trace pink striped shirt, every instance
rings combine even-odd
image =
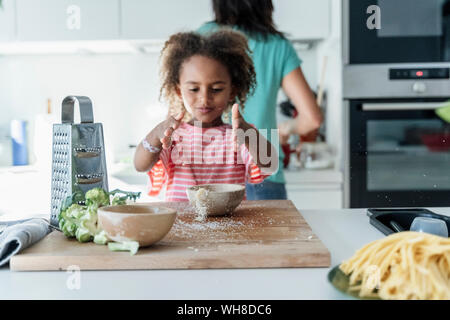
[[[251,155],[244,145],[240,146],[239,152],[233,152],[232,126],[227,124],[210,128],[199,128],[183,122],[172,136],[172,146],[168,149],[163,149],[160,154],[160,159],[148,173],[151,181],[151,188],[148,194],[152,196],[158,195],[165,183],[167,185],[166,196],[166,201],[187,201],[186,188],[193,185],[206,184],[228,183],[245,185],[246,182],[253,183],[261,183],[268,175],[262,173],[259,167],[254,163]]]

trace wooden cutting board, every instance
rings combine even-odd
[[[107,246],[90,243],[80,243],[73,239],[67,239],[62,233],[55,231],[33,246],[14,256],[10,261],[10,269],[16,271],[51,270],[66,270],[71,266],[77,266],[82,270],[160,269],[199,269],[222,268],[268,268],[291,267],[330,267],[330,253],[314,233],[290,200],[264,200],[262,201],[243,201],[230,216],[208,218],[203,222],[194,221],[195,215],[192,207],[186,202],[162,202],[157,204],[177,209],[178,215],[173,227],[163,240],[147,248],[140,248],[137,254],[132,256],[127,252],[113,252],[108,250]]]

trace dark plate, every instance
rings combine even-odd
[[[328,274],[328,280],[330,283],[332,285],[338,290],[347,295],[357,299],[368,300],[379,300],[379,298],[369,298],[363,297],[363,298],[358,295],[358,291],[350,291],[349,288],[349,277],[345,273],[340,270],[339,265],[337,265],[330,270]]]
[[[426,217],[439,219],[445,221],[447,225],[448,230],[450,230],[450,217],[438,214],[435,213],[427,209],[419,208],[412,208],[402,209],[398,208],[386,209],[376,209],[368,208],[367,213],[370,219],[370,223],[384,234],[388,235],[396,232],[390,224],[391,221],[395,221],[401,227],[405,230],[409,230],[411,225],[413,221],[416,217]]]

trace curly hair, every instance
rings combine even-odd
[[[246,37],[239,32],[228,29],[224,29],[203,36],[194,32],[183,32],[172,35],[165,44],[161,52],[160,60],[160,70],[161,84],[160,95],[169,105],[169,116],[177,115],[180,111],[186,110],[182,100],[176,93],[176,90],[180,80],[180,71],[183,64],[186,60],[195,55],[199,55],[214,59],[227,67],[231,80],[231,84],[235,91],[237,101],[243,110],[248,94],[253,94],[256,84],[256,76],[251,54]],[[187,111],[183,120],[187,121],[191,120],[191,116]],[[227,113],[235,101],[231,101],[225,111]]]

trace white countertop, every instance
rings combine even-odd
[[[65,271],[45,272],[11,272],[7,266],[0,269],[0,299],[168,299],[205,299],[266,299],[270,300],[285,299],[344,299],[349,298],[336,290],[328,283],[327,276],[330,268],[296,268],[181,270],[109,271],[81,271],[80,276],[80,288],[71,290],[67,285],[73,275]],[[331,254],[331,265],[334,266],[353,255],[357,249],[370,242],[385,236],[370,224],[365,209],[343,209],[341,210],[299,210],[316,235],[320,238]],[[450,215],[450,208],[430,208],[437,213]]]

